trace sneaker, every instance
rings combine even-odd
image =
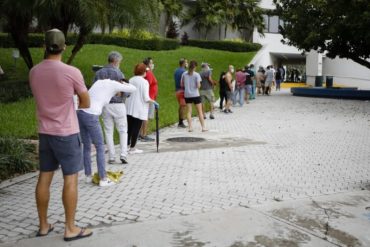
[[[128,164],[127,158],[125,156],[121,156],[120,159],[123,165],[124,164]]]
[[[206,115],[204,113],[204,119],[207,119]]]
[[[100,180],[99,182],[99,186],[102,187],[106,187],[111,186],[116,184],[108,178],[105,179],[107,180]]]
[[[214,115],[212,114],[210,114],[210,119],[215,119]]]
[[[178,126],[180,128],[186,128],[186,125],[183,123],[179,123]]]
[[[87,183],[92,183],[92,176],[86,176],[85,181]]]
[[[233,110],[232,112],[229,108],[228,113],[233,113]]]
[[[112,164],[116,163],[115,159],[109,159],[108,163],[111,164]]]
[[[135,148],[130,148],[128,152],[130,154],[139,154],[143,153],[143,150],[142,150]]]
[[[152,138],[148,136],[145,136],[141,138],[141,141],[144,142],[151,142],[155,140],[155,139]]]
[[[226,109],[222,111],[225,113],[228,114],[230,112]]]

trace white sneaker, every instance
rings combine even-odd
[[[92,176],[86,176],[85,181],[87,183],[92,183],[92,178],[93,180]]]
[[[99,186],[102,187],[106,187],[111,186],[116,184],[108,178],[105,179],[107,180],[100,180],[99,182]]]
[[[130,154],[139,154],[143,153],[143,150],[142,150],[135,148],[130,148],[128,152]]]

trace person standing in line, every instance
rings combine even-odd
[[[181,79],[182,75],[186,70],[188,63],[186,59],[185,58],[181,58],[179,62],[179,68],[177,68],[174,74],[175,85],[176,91],[176,97],[179,105],[178,114],[179,120],[178,127],[182,128],[186,128],[185,124],[183,122],[186,117],[186,104],[184,96],[184,91],[182,87],[181,86]]]
[[[238,68],[236,71],[235,77],[236,79],[236,84],[234,100],[233,105],[235,106],[237,102],[238,101],[241,107],[242,106],[244,105],[244,99],[246,84],[246,74],[242,69]]]
[[[100,187],[104,187],[114,185],[114,182],[109,179],[106,175],[105,164],[104,143],[102,129],[99,121],[99,117],[102,113],[104,106],[108,105],[113,96],[120,92],[131,93],[137,90],[135,87],[124,82],[119,82],[108,79],[96,81],[89,90],[90,100],[91,98],[91,104],[90,108],[80,110],[77,112],[83,145],[84,165],[86,178],[86,182],[91,183],[92,181],[91,158],[91,144],[93,143],[96,149],[96,155],[98,174],[100,179],[99,184]]]
[[[143,153],[143,150],[135,148],[141,127],[142,127],[143,121],[146,121],[148,118],[149,105],[152,104],[155,108],[159,109],[159,104],[151,98],[149,94],[150,90],[150,87],[147,80],[145,78],[147,72],[148,74],[147,65],[143,63],[135,65],[134,72],[134,76],[129,80],[129,84],[135,86],[137,90],[128,97],[126,101],[127,114],[128,128],[128,144],[130,147],[128,151],[129,154],[136,154]]]
[[[256,82],[257,90],[257,94],[260,95],[264,94],[264,90],[265,74],[264,76],[265,71],[263,67],[261,66],[260,66],[256,74]]]
[[[228,71],[225,75],[226,89],[226,104],[225,108],[224,113],[232,113],[231,109],[233,93],[234,89],[232,83],[233,85],[233,80],[234,66],[229,64]]]
[[[281,79],[283,83],[285,80],[285,73],[286,75],[285,70],[283,66],[284,65],[280,65],[279,70],[281,75]]]
[[[155,101],[157,97],[158,93],[158,82],[156,78],[153,73],[154,67],[155,67],[153,59],[150,57],[144,59],[143,63],[147,66],[147,69],[145,78],[149,84],[149,95],[152,100]],[[155,140],[147,135],[148,128],[149,124],[149,120],[154,118],[155,106],[151,103],[149,103],[148,115],[147,119],[143,121],[142,126],[140,132],[140,140],[146,142],[150,142]]]
[[[271,91],[271,87],[274,82],[274,72],[271,67],[270,64],[267,68],[265,80],[265,93],[266,95],[270,95]]]
[[[225,78],[226,72],[222,71],[224,72],[221,72],[219,80],[219,91],[220,101],[220,105],[219,107],[222,112],[224,108],[224,100],[226,103],[227,99],[226,92],[227,84],[225,80]]]
[[[253,82],[255,78],[255,74],[254,71],[247,66],[245,67],[246,79],[246,84],[245,82],[246,88],[246,93],[245,95],[246,99],[246,103],[249,104],[249,100],[252,96],[253,86]]]
[[[36,188],[36,202],[39,219],[39,229],[36,236],[40,237],[48,235],[54,229],[53,225],[48,223],[48,209],[50,197],[50,188],[54,173],[60,166],[63,174],[64,183],[63,188],[62,199],[65,212],[65,220],[64,241],[71,241],[91,236],[92,232],[90,229],[80,228],[75,225],[75,218],[78,196],[78,172],[83,169],[82,160],[82,150],[79,132],[80,132],[73,99],[74,95],[77,94],[79,101],[79,108],[88,108],[90,105],[90,98],[81,73],[78,69],[62,62],[62,54],[66,47],[64,34],[59,29],[53,29],[45,32],[45,59],[40,63],[32,68],[29,75],[30,86],[36,102],[36,112],[38,120],[39,146],[39,159],[40,171]]]
[[[276,91],[280,91],[280,85],[282,81],[282,78],[280,69],[278,68],[276,71],[275,75],[276,85]]]
[[[249,67],[250,72],[251,72],[253,73],[248,73],[252,75],[251,78],[252,76],[252,86],[250,95],[250,99],[252,100],[256,98],[256,79],[255,74],[256,76],[256,71],[254,65],[255,64],[250,64]]]
[[[205,105],[206,101],[208,101],[210,105],[210,119],[214,119],[214,108],[215,98],[214,94],[213,89],[216,84],[216,83],[212,78],[212,72],[210,68],[208,63],[202,63],[201,68],[202,66],[202,70],[200,74],[202,81],[201,80],[200,94],[202,102],[202,111],[204,118],[205,119],[206,119],[205,110]]]
[[[192,123],[192,104],[195,104],[199,119],[202,128],[202,132],[209,131],[205,127],[204,116],[203,116],[201,100],[199,89],[201,85],[201,80],[200,74],[196,72],[197,62],[192,60],[189,65],[189,70],[182,75],[181,84],[184,89],[185,93],[185,100],[187,104],[187,116],[189,132],[193,132]]]
[[[112,97],[108,105],[103,108],[102,118],[103,117],[105,137],[106,141],[108,147],[109,159],[108,163],[111,164],[115,163],[115,148],[113,136],[114,136],[114,125],[119,133],[120,147],[120,159],[123,164],[127,164],[127,123],[126,108],[124,102],[123,94],[121,92],[116,95]],[[120,66],[122,59],[122,55],[116,51],[111,51],[108,56],[108,64],[101,69],[97,71],[95,75],[94,82],[98,80],[107,79],[118,81],[122,81],[125,79],[124,74],[120,71]]]

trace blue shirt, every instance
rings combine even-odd
[[[96,82],[97,80],[112,79],[110,80],[120,81],[126,77],[124,75],[119,68],[117,68],[110,64],[108,64],[101,69],[97,71],[95,75],[94,82]],[[124,101],[123,97],[119,96],[113,96],[110,101],[110,103],[123,103]]]
[[[175,82],[176,91],[183,90],[181,87],[181,79],[183,74],[186,70],[182,67],[177,68],[174,74],[174,78]]]

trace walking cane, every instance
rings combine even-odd
[[[157,106],[155,109],[155,113],[156,127],[156,142],[157,154],[159,151],[159,114]]]

